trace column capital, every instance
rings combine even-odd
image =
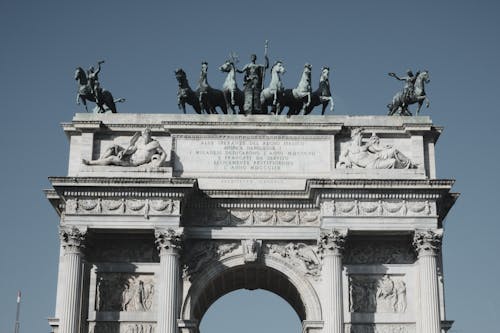
[[[163,253],[177,253],[181,249],[183,240],[183,228],[155,228],[155,242],[158,249],[160,251],[160,255]]]
[[[73,226],[61,226],[59,232],[61,243],[67,254],[68,253],[80,253],[83,248],[85,247],[85,243],[87,234],[87,228],[80,228]]]
[[[344,249],[345,243],[347,236],[347,229],[320,229],[320,235],[318,241],[318,250],[325,255],[341,255]]]
[[[436,255],[440,250],[442,242],[443,233],[443,229],[435,229],[437,230],[428,229],[424,230],[418,229],[414,232],[413,245],[419,257],[427,255]]]

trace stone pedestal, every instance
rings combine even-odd
[[[419,328],[421,333],[441,333],[440,307],[437,271],[437,254],[441,246],[442,230],[437,231],[425,230],[426,231],[416,230],[414,238],[414,244],[418,254],[419,270],[420,292],[420,311],[421,315]]]
[[[180,287],[179,262],[179,252],[181,245],[182,237],[182,230],[166,229],[155,229],[156,244],[160,252],[160,276],[158,302],[157,333],[178,333],[178,327],[177,321],[179,317],[179,311],[178,307]]]
[[[343,313],[344,309],[342,279],[342,253],[344,246],[346,235],[346,231],[331,230],[321,232],[319,243],[319,248],[323,255],[323,262],[322,273],[325,291],[324,300],[325,305],[324,314],[324,333],[344,333],[344,322]]]
[[[85,233],[76,228],[61,228],[60,232],[62,245],[64,249],[64,265],[65,269],[64,276],[64,289],[62,292],[62,300],[63,306],[60,315],[61,317],[59,327],[59,332],[64,333],[77,333],[79,328],[81,296],[82,266],[82,251]]]

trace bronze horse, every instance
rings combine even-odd
[[[387,105],[389,110],[388,115],[393,115],[398,112],[403,116],[410,116],[413,114],[408,110],[408,106],[412,104],[419,103],[415,114],[418,116],[421,108],[424,101],[427,101],[426,106],[429,108],[430,102],[426,95],[425,90],[425,84],[430,82],[429,75],[428,71],[423,71],[421,72],[417,72],[413,92],[410,96],[405,97],[404,93],[400,91],[394,96],[390,104]]]
[[[301,78],[297,87],[293,89],[285,89],[280,99],[280,105],[279,114],[281,114],[284,108],[284,107],[288,107],[288,111],[287,116],[295,115],[299,114],[303,109],[305,113],[306,108],[308,108],[311,103],[311,74],[312,66],[309,64],[305,64],[303,72]]]
[[[97,90],[98,98],[97,102],[90,86],[89,81],[85,72],[81,67],[77,67],[75,74],[75,80],[77,80],[79,84],[79,89],[77,95],[77,105],[81,101],[85,107],[85,108],[88,113],[87,102],[88,101],[96,103],[97,107],[97,113],[104,113],[109,109],[113,113],[117,113],[116,102],[124,102],[126,99],[120,98],[115,100],[110,92],[106,90],[99,88]]]
[[[220,71],[228,73],[224,82],[222,89],[223,94],[226,104],[227,109],[231,109],[233,112],[233,114],[237,114],[234,106],[238,106],[239,114],[245,113],[243,108],[244,104],[244,93],[238,88],[236,80],[236,70],[235,66],[234,61],[230,60],[226,60],[224,64],[219,67]]]
[[[329,71],[330,71],[329,67],[323,67],[321,76],[320,77],[319,85],[318,89],[311,93],[311,103],[305,109],[304,115],[311,113],[313,109],[317,106],[322,105],[322,111],[321,115],[325,115],[325,109],[330,102],[330,111],[334,112],[333,111],[334,107],[334,103],[332,95],[331,95],[329,79]]]
[[[201,114],[202,110],[197,92],[193,91],[189,85],[186,75],[183,69],[179,68],[179,69],[175,70],[175,76],[178,82],[179,89],[177,94],[178,102],[178,107],[182,110],[185,115],[186,113],[186,109],[185,105],[186,103],[192,106],[196,113]]]
[[[227,113],[227,108],[226,103],[223,92],[220,90],[212,88],[208,83],[207,76],[208,64],[205,62],[203,62],[198,86],[197,91],[198,96],[201,107],[208,113],[217,114],[216,108],[219,107],[225,115]]]

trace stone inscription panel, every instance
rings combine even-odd
[[[259,174],[293,174],[300,175],[331,172],[332,162],[332,146],[330,137],[324,136],[293,136],[271,135],[262,136],[254,135],[221,135],[219,136],[180,136],[175,138],[175,151],[177,155],[175,162],[175,170],[186,174],[207,173]]]

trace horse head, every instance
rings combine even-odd
[[[430,82],[429,73],[427,70],[423,70],[425,71],[420,72],[418,76],[418,80],[419,79],[423,81],[421,82],[428,83]]]
[[[230,60],[226,60],[219,68],[220,71],[225,72],[229,72],[234,69],[234,63]]]
[[[87,77],[84,70],[80,67],[77,67],[75,71],[74,79],[77,80],[81,80],[86,81]]]
[[[181,86],[185,84],[187,84],[186,74],[182,68],[179,68],[174,71],[174,73],[176,78],[179,84],[179,86]]]
[[[324,66],[321,71],[320,82],[327,81],[329,77],[329,74],[330,68],[326,66]]]
[[[273,73],[282,74],[286,72],[286,70],[284,66],[283,65],[282,61],[276,61],[273,65],[271,69],[272,74]]]

